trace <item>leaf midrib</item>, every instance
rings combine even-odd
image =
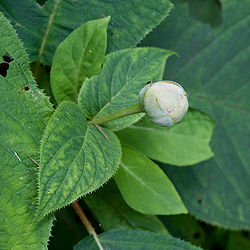
[[[39,217],[45,209],[46,207],[54,196],[55,197],[56,193],[57,194],[65,180],[69,172],[69,170],[74,162],[76,158],[77,155],[83,150],[84,144],[86,141],[87,140],[83,140],[82,146],[81,147],[75,157],[71,164],[70,164],[64,177],[57,190],[54,194],[50,196],[50,198],[43,207],[39,212],[39,214],[37,214],[37,217]],[[60,150],[64,145],[70,141],[75,139],[78,138],[82,138],[84,139],[86,135],[87,136],[88,131],[88,127],[84,136],[77,136],[72,138],[66,142],[58,149],[56,153],[60,152]],[[41,203],[43,196],[44,198],[45,188],[43,194],[39,196],[39,199],[40,203]],[[53,158],[51,158],[47,164],[46,163],[44,170],[43,168],[43,173],[46,167],[47,169],[47,167]],[[50,181],[50,180],[56,173],[55,174],[51,176],[49,180],[47,182],[45,186],[46,187],[48,182]],[[39,180],[39,187],[40,185],[41,184]],[[58,197],[57,201],[58,203],[58,199],[59,199]]]
[[[55,4],[49,17],[48,23],[45,31],[44,37],[43,37],[39,51],[38,58],[40,58],[44,51],[45,45],[47,41],[47,39],[51,26],[53,22],[54,17],[58,6],[61,0],[56,0],[55,3]]]
[[[193,96],[199,99],[207,102],[212,104],[213,105],[218,105],[223,107],[223,106],[228,108],[237,110],[245,112],[250,112],[250,109],[245,108],[241,107],[231,104],[223,102],[225,100],[219,100],[217,101],[201,94],[191,93],[187,93],[191,96]]]
[[[132,81],[140,74],[147,64],[144,64],[143,66],[137,74],[131,79],[129,81],[127,80],[125,85],[123,85],[121,89],[113,96],[111,96],[111,99],[112,101],[107,102],[99,111],[92,119],[93,120],[101,113],[105,110],[107,106],[108,106],[118,97],[119,97],[121,92],[130,84],[131,84]],[[131,68],[131,64],[134,62],[130,62],[132,63],[130,64],[129,69]],[[127,74],[128,76],[129,70],[126,75],[126,80],[127,78]],[[100,85],[100,78],[99,80],[99,87]],[[99,102],[100,104],[100,99]],[[118,63],[117,64],[118,66]]]
[[[166,198],[153,190],[150,186],[146,185],[143,181],[130,170],[121,162],[120,164],[125,170],[126,171],[139,182],[149,190],[156,195],[162,199],[163,199],[169,203],[171,203],[175,205],[177,204],[175,203],[170,200],[166,200]]]
[[[77,70],[76,79],[74,89],[75,96],[75,100],[77,100],[78,96],[78,92],[79,80],[82,67],[82,63],[88,50],[87,48],[88,48],[90,43],[93,39],[93,38],[97,37],[95,35],[99,30],[100,26],[104,25],[102,24],[104,23],[98,23],[95,28],[97,29],[92,33],[92,34],[90,38],[87,42],[84,47],[84,51],[81,56],[79,66]],[[77,69],[77,64],[76,67]]]

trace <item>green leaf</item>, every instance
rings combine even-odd
[[[164,224],[169,231],[172,236],[182,239],[202,248],[203,249],[213,249],[214,244],[216,244],[217,238],[213,237],[216,235],[212,234],[212,229],[217,229],[207,225],[202,224],[192,216],[190,214],[186,214],[184,215],[176,215],[164,216],[160,216],[160,219]],[[210,228],[209,232],[206,232],[207,228],[208,227]],[[219,239],[225,243],[224,238]]]
[[[52,217],[47,218],[41,222],[31,227],[35,219],[36,200],[37,192],[36,182],[37,176],[37,168],[24,153],[26,153],[36,160],[39,158],[39,143],[47,120],[52,111],[51,105],[45,96],[35,85],[29,66],[28,56],[9,21],[0,12],[0,61],[3,62],[2,56],[7,56],[13,59],[9,64],[9,68],[5,77],[0,73],[0,179],[0,249],[46,249],[48,239],[50,235],[50,229],[52,225]]]
[[[191,109],[184,117],[182,121],[174,126],[170,127],[162,127],[157,125],[150,121],[150,119],[146,117],[128,128],[117,132],[119,139],[134,147],[152,159],[171,164],[181,166],[191,165],[211,158],[213,154],[209,146],[209,144],[215,124],[213,120],[208,116],[196,110]]]
[[[210,114],[216,121],[216,127],[210,145],[216,157],[208,161],[187,169],[178,169],[167,166],[165,170],[178,189],[189,211],[197,217],[210,223],[236,229],[250,229],[250,215],[249,211],[250,199],[249,181],[250,177],[250,156],[249,151],[250,143],[250,100],[249,96],[250,88],[249,80],[250,76],[250,56],[250,34],[248,30],[250,9],[249,0],[243,0],[240,5],[233,0],[222,0],[223,10],[223,25],[216,29],[195,22],[190,19],[185,5],[177,7],[168,20],[152,36],[151,40],[146,43],[154,46],[170,48],[176,51],[181,55],[180,59],[172,58],[165,73],[168,78],[173,79],[183,84],[188,93],[192,106]],[[182,18],[178,18],[181,14]]]
[[[193,19],[206,23],[210,23],[211,27],[216,27],[222,23],[221,10],[221,6],[220,1],[216,0],[193,0],[189,1],[189,11],[190,15]]]
[[[39,195],[37,216],[39,220],[45,215],[70,203],[80,197],[98,188],[106,182],[115,172],[119,166],[121,155],[120,143],[116,136],[110,130],[102,128],[105,135],[94,126],[88,126],[85,116],[81,112],[80,108],[75,104],[71,102],[63,102],[57,109],[50,120],[42,140],[41,149],[41,158],[39,172]]]
[[[100,190],[83,199],[91,210],[91,214],[95,216],[100,223],[102,227],[105,231],[113,229],[122,229],[120,228],[129,229],[137,229],[149,231],[162,234],[168,234],[167,230],[159,219],[155,216],[142,214],[135,211],[128,206],[122,197],[118,189],[113,181],[111,181]]]
[[[129,49],[116,52],[109,55],[106,60],[102,69],[100,77],[93,77],[84,83],[80,91],[78,102],[86,117],[91,118],[100,118],[110,114],[134,105],[138,103],[138,94],[145,83],[154,79],[161,80],[164,69],[166,59],[175,52],[153,48],[137,48],[135,49]],[[118,130],[128,126],[141,118],[145,114],[137,114],[106,123],[105,126],[114,130]]]
[[[110,26],[108,29],[108,53],[119,49],[128,48],[134,46],[165,18],[167,17],[172,7],[172,5],[169,0],[157,0],[153,1],[149,0],[125,0],[110,1],[102,0],[62,0],[48,0],[42,8],[31,0],[24,0],[20,1],[10,0],[0,0],[0,8],[13,22],[20,36],[24,41],[32,60],[39,60],[46,65],[50,65],[56,49],[61,42],[75,29],[85,22],[105,16],[111,16]]]
[[[107,27],[110,17],[100,19],[87,22],[72,32],[58,47],[53,58],[51,72],[51,87],[57,103],[64,101],[77,101],[78,92],[85,79],[100,73],[101,67],[103,62],[106,49],[107,37]]]
[[[129,206],[142,213],[149,214],[160,214],[164,215],[173,214],[188,213],[180,198],[174,186],[168,178],[158,166],[141,153],[126,145],[123,145],[122,149],[123,151],[122,160],[118,171],[114,178],[123,197]]]
[[[35,80],[36,80],[36,85],[37,83],[38,87],[44,91],[45,95],[49,97],[51,103],[55,106],[57,105],[54,98],[51,88],[50,81],[50,68],[47,66],[40,65],[39,68],[39,73],[41,74],[38,74]],[[33,73],[36,66],[36,63],[31,63],[30,67],[32,71]]]
[[[115,249],[124,250],[130,249],[131,250],[141,249],[146,250],[177,250],[175,249],[182,250],[196,250],[201,249],[186,242],[170,236],[164,235],[148,232],[137,230],[119,229],[117,230],[111,230],[106,232],[99,235],[100,241],[104,249],[115,250]],[[93,250],[99,249],[96,244],[93,237],[91,236],[85,238],[77,244],[74,248],[74,250],[80,250],[84,249]]]

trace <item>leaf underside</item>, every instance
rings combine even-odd
[[[176,7],[171,16],[151,36],[144,44],[172,49],[181,55],[181,59],[171,58],[164,76],[182,83],[188,94],[192,106],[210,114],[216,122],[216,127],[210,144],[215,157],[208,161],[187,169],[178,169],[168,166],[164,168],[180,193],[189,211],[197,217],[210,223],[235,229],[250,229],[250,191],[249,187],[250,169],[249,139],[250,131],[250,100],[249,96],[250,88],[250,73],[249,69],[250,65],[249,48],[250,34],[249,28],[250,22],[250,6],[248,0],[243,0],[240,5],[235,0],[223,0],[222,25],[215,29],[191,20],[187,12],[186,5]]]

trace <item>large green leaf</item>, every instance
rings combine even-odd
[[[24,41],[26,47],[27,47],[32,60],[40,60],[43,64],[50,65],[55,51],[59,44],[76,28],[87,21],[99,18],[105,16],[111,16],[110,26],[108,32],[108,50],[109,52],[124,48],[135,46],[138,42],[156,26],[168,15],[172,5],[169,0],[157,0],[153,1],[147,0],[125,0],[127,1],[119,0],[114,1],[100,0],[48,0],[43,7],[38,5],[32,0],[24,0],[20,1],[10,0],[0,0],[0,10],[4,11],[7,16],[12,20],[19,34]]]
[[[208,226],[208,225],[202,226],[201,223],[192,216],[190,214],[186,214],[184,215],[177,215],[161,216],[159,217],[169,231],[170,235],[181,239],[189,242],[194,245],[202,247],[202,249],[213,249],[213,245],[215,242],[215,240],[211,240],[214,236],[212,232],[213,227],[209,225],[210,230],[206,233],[206,226]]]
[[[113,229],[119,229],[123,228],[132,229],[138,229],[150,231],[163,234],[168,234],[167,230],[159,219],[155,216],[151,215],[147,215],[139,213],[130,208],[123,199],[118,189],[113,181],[111,181],[100,190],[88,196],[84,199],[91,211],[95,216],[100,223],[102,227],[105,231]]]
[[[172,236],[182,239],[189,242],[194,245],[199,246],[203,249],[207,249],[236,250],[243,250],[250,249],[250,236],[247,231],[242,231],[228,230],[213,226],[197,220],[191,215],[173,215],[171,216],[160,216],[160,218],[167,228]]]
[[[117,132],[119,139],[131,145],[152,159],[171,164],[180,166],[191,165],[211,158],[213,154],[209,146],[209,144],[212,134],[214,126],[214,121],[208,116],[203,113],[192,109],[186,114],[181,122],[171,127],[162,127],[155,124],[146,117],[135,124],[124,130]]]
[[[249,187],[250,171],[250,156],[249,152],[250,142],[250,100],[249,96],[250,90],[250,56],[250,32],[249,28],[250,22],[250,6],[248,0],[241,1],[240,5],[235,0],[223,0],[223,25],[216,29],[212,29],[205,25],[193,21],[188,17],[186,6],[178,6],[166,23],[153,33],[151,38],[146,44],[156,45],[175,50],[181,55],[180,60],[172,57],[165,75],[169,78],[182,83],[190,96],[191,105],[208,113],[216,120],[217,125],[211,143],[212,150],[215,154],[214,158],[197,166],[186,169],[178,169],[170,167],[164,168],[175,184],[183,199],[185,204],[190,212],[199,218],[213,224],[237,229],[242,228],[250,229],[250,191]]]
[[[138,249],[149,250],[183,250],[196,250],[201,249],[193,246],[186,242],[170,236],[164,235],[148,232],[137,230],[119,229],[117,230],[111,230],[106,232],[99,235],[100,241],[104,249],[115,250],[117,249],[122,250],[128,250],[126,249],[134,250]],[[85,238],[77,244],[74,248],[74,250],[79,250],[86,249],[90,250],[99,249],[96,244],[93,238],[90,236]]]
[[[2,56],[6,55],[14,60],[9,65],[6,77],[0,74],[0,205],[0,249],[46,249],[47,242],[50,235],[50,228],[52,225],[51,217],[47,218],[41,222],[31,227],[35,219],[36,200],[37,192],[36,184],[37,174],[37,167],[28,158],[25,153],[29,154],[33,158],[37,160],[39,156],[39,143],[48,117],[52,111],[51,105],[48,99],[44,95],[36,86],[29,68],[29,64],[28,57],[14,30],[1,12],[0,14],[0,61],[2,62]]]
[[[149,214],[162,214],[162,215],[186,213],[187,211],[180,198],[174,186],[168,178],[158,166],[141,153],[126,145],[123,145],[122,150],[122,160],[118,171],[114,178],[119,188],[122,195],[129,206],[142,213]]]
[[[77,101],[78,92],[82,84],[87,77],[89,78],[100,73],[101,68],[106,50],[107,38],[107,27],[110,17],[107,17],[85,23],[75,30],[58,46],[53,59],[51,71],[51,87],[57,103],[64,101]]]
[[[189,11],[190,15],[193,19],[206,23],[210,23],[211,27],[215,27],[221,24],[222,20],[221,15],[221,6],[220,1],[216,0],[189,0]]]
[[[170,51],[152,48],[137,48],[135,49],[128,49],[112,53],[107,58],[102,69],[100,77],[93,77],[84,83],[80,91],[78,102],[86,117],[96,119],[129,107],[138,103],[138,93],[145,83],[154,79],[161,80],[166,60],[174,52]],[[106,123],[105,125],[113,130],[117,130],[126,127],[141,118],[145,114],[137,114]]]
[[[41,156],[39,172],[39,193],[37,217],[40,219],[45,215],[70,203],[80,197],[98,188],[106,182],[115,172],[119,166],[121,155],[120,143],[116,136],[111,131],[103,128],[102,132],[97,129],[94,125],[89,126],[84,115],[81,112],[80,108],[75,104],[71,102],[63,102],[57,109],[50,120],[42,140],[41,149]]]

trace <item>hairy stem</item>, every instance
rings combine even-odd
[[[78,202],[76,201],[75,200],[72,204],[73,207],[77,215],[78,215],[82,222],[85,227],[90,235],[94,235],[93,236],[100,250],[104,250],[104,249],[101,244],[99,240],[98,236],[95,231],[95,230],[91,224],[87,217],[81,208]]]
[[[94,118],[87,123],[90,125],[96,124],[101,125],[109,121],[115,120],[126,116],[139,113],[144,112],[144,111],[140,104],[137,104],[130,107],[119,111],[108,115],[100,118]]]

